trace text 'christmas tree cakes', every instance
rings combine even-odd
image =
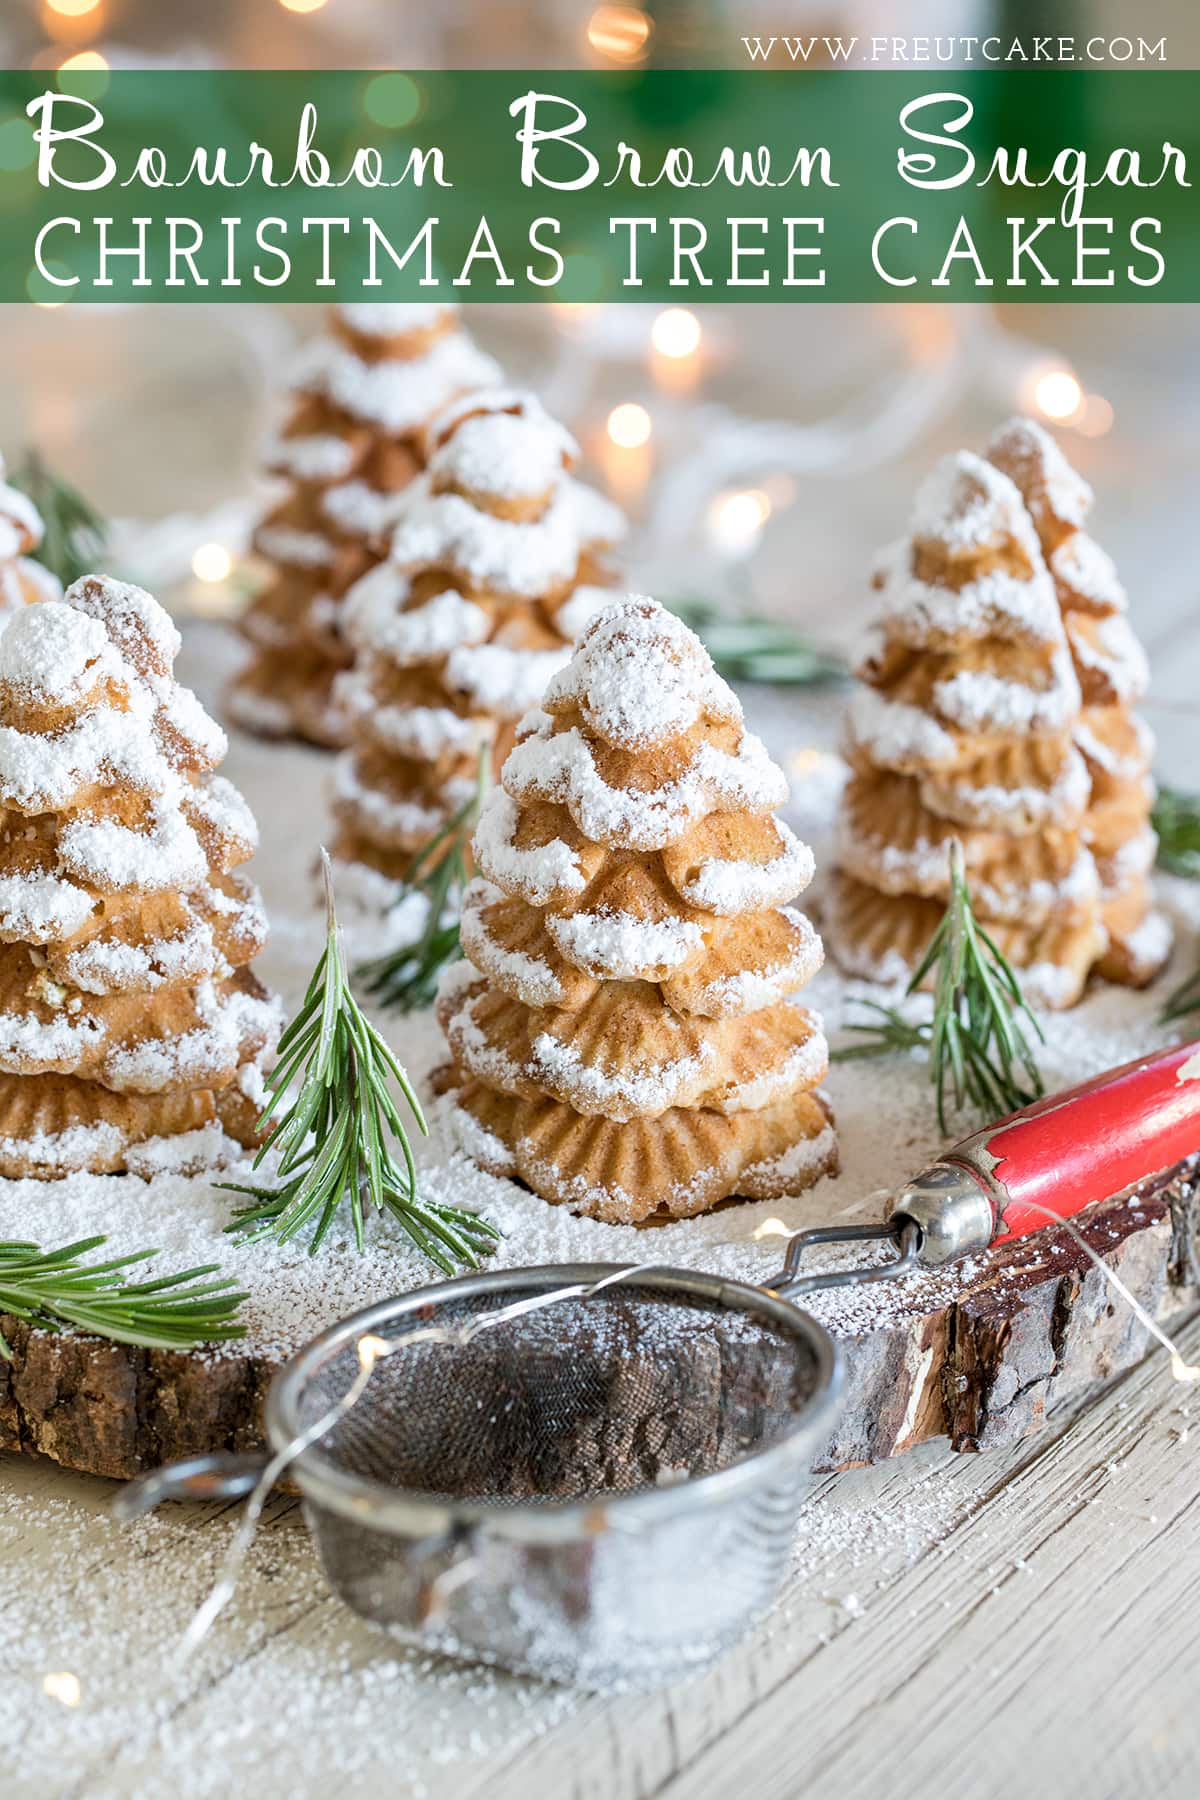
[[[290,490],[256,530],[255,549],[274,566],[274,574],[240,622],[254,652],[228,696],[231,715],[245,728],[269,736],[298,736],[328,747],[346,742],[346,726],[333,701],[333,678],[352,661],[341,627],[341,601],[348,588],[383,556],[396,515],[397,499],[425,464],[424,427],[453,396],[498,380],[499,370],[462,329],[455,307],[444,304],[345,304],[331,310],[329,334],[303,356],[293,384],[294,410],[265,453],[268,470],[288,482]]]
[[[837,1147],[829,1110],[815,1091],[827,1071],[827,1048],[818,1015],[790,1001],[822,964],[821,941],[805,916],[786,905],[813,876],[812,855],[773,813],[787,798],[786,778],[742,725],[741,707],[695,636],[674,616],[646,598],[608,606],[587,628],[571,661],[549,684],[542,707],[529,712],[481,817],[474,848],[480,874],[468,892],[461,927],[467,960],[446,973],[438,1008],[459,1072],[452,1115],[463,1147],[484,1169],[518,1178],[547,1200],[617,1223],[702,1213],[730,1195],[762,1199],[798,1191],[837,1166]]]
[[[1145,655],[1126,618],[1127,597],[1111,559],[1083,528],[1094,499],[1091,488],[1072,467],[1050,435],[1033,421],[1016,417],[996,432],[987,449],[988,459],[1012,478],[1026,502],[1053,580],[1082,696],[1082,708],[1073,736],[1087,766],[1090,788],[1082,834],[1096,862],[1107,945],[1097,967],[1104,979],[1135,986],[1145,985],[1160,971],[1170,953],[1172,934],[1165,916],[1154,910],[1150,882],[1158,841],[1150,821],[1156,793],[1150,770],[1155,743],[1147,725],[1132,710],[1148,688],[1149,672]]]
[[[61,585],[50,571],[31,558],[30,554],[40,546],[43,536],[43,521],[37,509],[25,494],[4,480],[5,470],[4,458],[0,456],[0,618],[38,600],[61,597]]]
[[[73,1172],[197,1171],[221,1161],[238,1143],[251,1143],[262,1089],[260,1062],[278,1031],[278,1009],[247,967],[267,938],[258,892],[235,872],[256,848],[256,826],[240,794],[213,770],[226,752],[224,735],[172,673],[179,635],[165,611],[141,589],[90,576],[74,584],[63,600],[31,605],[11,618],[0,636],[0,1175],[51,1177]]]
[[[942,460],[919,492],[910,537],[883,554],[874,580],[884,602],[847,717],[846,752],[853,771],[845,792],[833,901],[825,932],[840,963],[854,974],[889,982],[909,977],[921,959],[948,899],[950,840],[959,837],[976,913],[1020,973],[1028,997],[1053,1008],[1074,1004],[1105,942],[1096,865],[1083,837],[1089,774],[1075,742],[1082,700],[1054,588],[1033,522],[1014,482],[991,463],[964,451]]]
[[[516,721],[539,700],[548,680],[569,659],[570,643],[599,606],[613,599],[603,551],[623,533],[624,519],[613,505],[570,474],[578,453],[572,437],[527,393],[501,388],[462,397],[429,424],[429,466],[404,495],[388,559],[349,591],[344,612],[346,633],[358,653],[355,667],[338,681],[338,704],[349,722],[353,747],[339,761],[335,800],[338,860],[359,872],[350,879],[358,899],[387,908],[413,857],[474,793],[481,751],[498,765],[512,741]]]

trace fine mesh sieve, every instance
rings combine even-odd
[[[304,1350],[282,1373],[267,1402],[271,1445],[279,1451],[335,1409],[362,1369],[363,1346],[387,1343],[354,1405],[297,1460],[294,1471],[319,1555],[332,1585],[355,1610],[415,1643],[563,1680],[604,1687],[659,1680],[716,1654],[772,1602],[785,1577],[798,1500],[832,1414],[841,1369],[832,1343],[810,1318],[776,1296],[733,1282],[658,1268],[615,1275],[610,1265],[582,1265],[486,1275],[445,1284],[361,1313]]]
[[[253,1494],[223,1575],[184,1640],[198,1641],[231,1591],[240,1547],[247,1543],[269,1486],[286,1468],[299,1488],[319,1555],[334,1587],[356,1611],[415,1643],[600,1688],[662,1680],[720,1652],[769,1606],[785,1581],[798,1501],[841,1394],[842,1364],[831,1340],[790,1298],[832,1286],[890,1281],[920,1265],[942,1264],[1070,1217],[1194,1156],[1200,1137],[1200,1040],[1151,1053],[973,1133],[881,1200],[879,1223],[823,1227],[790,1237],[781,1269],[767,1288],[663,1267],[559,1266],[475,1275],[385,1302],[337,1325],[301,1350],[273,1381],[265,1409],[273,1459],[213,1455],[169,1466],[128,1485],[113,1508],[127,1518],[165,1499]],[[882,1263],[799,1272],[816,1244],[887,1243]]]
[[[354,1610],[412,1644],[585,1686],[648,1685],[706,1661],[734,1641],[778,1596],[786,1577],[797,1508],[815,1456],[828,1437],[842,1381],[840,1356],[822,1328],[777,1292],[691,1271],[600,1264],[556,1266],[475,1275],[417,1291],[362,1311],[313,1340],[282,1369],[268,1392],[265,1418],[272,1459],[211,1456],[164,1468],[123,1489],[116,1511],[127,1518],[164,1499],[254,1493],[223,1575],[184,1640],[198,1642],[232,1591],[236,1567],[271,1483],[285,1470],[303,1497],[305,1517],[329,1583]]]

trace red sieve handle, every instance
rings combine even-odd
[[[916,1220],[924,1236],[922,1261],[939,1262],[1040,1229],[1051,1223],[1039,1207],[1066,1218],[1200,1151],[1200,1039],[1143,1056],[1059,1094],[1047,1097],[960,1141],[895,1197],[891,1216]]]

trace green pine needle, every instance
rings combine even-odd
[[[208,1342],[243,1337],[246,1328],[233,1317],[245,1296],[213,1263],[139,1282],[125,1282],[120,1272],[159,1254],[152,1249],[90,1264],[83,1257],[106,1243],[105,1236],[93,1236],[47,1252],[31,1241],[0,1241],[0,1313],[17,1317],[39,1330],[57,1331],[66,1325],[117,1342],[148,1348],[187,1349]],[[0,1357],[12,1361],[12,1348],[0,1333]]]
[[[30,449],[20,465],[10,475],[8,480],[33,502],[43,521],[44,533],[41,545],[31,554],[66,587],[102,564],[108,536],[108,522],[75,487],[49,469],[38,452]]]
[[[327,940],[300,1009],[282,1035],[259,1128],[272,1126],[256,1159],[256,1168],[271,1150],[279,1152],[278,1186],[219,1184],[247,1198],[228,1230],[250,1232],[249,1242],[273,1238],[282,1242],[309,1231],[309,1253],[316,1254],[344,1201],[349,1207],[356,1244],[362,1250],[368,1208],[387,1213],[423,1254],[447,1275],[464,1266],[475,1268],[500,1235],[489,1222],[467,1211],[423,1199],[417,1194],[415,1164],[406,1128],[389,1084],[394,1080],[421,1133],[428,1131],[417,1095],[389,1046],[362,1013],[349,988],[342,941],[335,914],[329,857],[323,850],[327,903]],[[299,1078],[299,1092],[290,1106],[282,1107],[284,1093]],[[398,1145],[403,1167],[393,1154],[392,1142]]]
[[[1167,786],[1160,787],[1150,820],[1158,836],[1157,864],[1168,872],[1191,879],[1200,879],[1200,795]]]
[[[1167,999],[1161,1015],[1161,1023],[1172,1023],[1189,1016],[1200,1009],[1200,969],[1174,989]]]
[[[845,664],[830,653],[819,650],[785,624],[750,615],[729,615],[703,597],[668,599],[666,605],[702,639],[719,674],[730,680],[789,686],[821,685],[845,679]]]
[[[1200,880],[1200,794],[1160,785],[1151,820],[1158,837],[1157,865],[1177,876]],[[1200,969],[1169,994],[1161,1016],[1162,1023],[1172,1023],[1189,1016],[1200,1009]]]
[[[461,955],[458,923],[463,893],[470,878],[470,845],[488,783],[489,750],[481,751],[475,792],[416,855],[397,894],[397,902],[417,892],[427,901],[426,924],[417,943],[391,951],[354,969],[355,978],[381,1007],[407,1013],[433,1004],[441,971]]]
[[[951,844],[951,890],[946,912],[905,993],[914,995],[932,969],[936,971],[932,1018],[916,1023],[898,1011],[869,1000],[860,1000],[876,1017],[847,1027],[860,1041],[832,1052],[834,1060],[846,1061],[915,1049],[928,1059],[930,1080],[936,1089],[939,1128],[947,1134],[948,1098],[955,1113],[968,1104],[987,1117],[998,1118],[1031,1102],[1045,1091],[1033,1048],[1020,1022],[1025,1019],[1040,1043],[1044,1035],[1025,1002],[1015,972],[974,916],[958,840]]]

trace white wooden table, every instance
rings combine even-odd
[[[1200,1745],[1194,1669],[1200,1638],[1200,1434],[1200,1391],[1173,1382],[1165,1357],[1155,1356],[1081,1411],[1010,1451],[962,1459],[935,1445],[884,1467],[822,1479],[801,1517],[794,1574],[774,1615],[711,1671],[652,1695],[592,1698],[410,1654],[358,1623],[325,1589],[294,1501],[272,1503],[235,1600],[195,1659],[180,1672],[170,1662],[182,1628],[210,1583],[237,1516],[229,1507],[169,1508],[131,1528],[109,1521],[110,1484],[13,1457],[0,1458],[0,1796],[304,1795],[331,1792],[456,1800],[639,1800],[662,1795],[695,1797],[889,1794],[994,1800],[1011,1790],[1068,1797],[1193,1796]],[[1195,427],[1177,365],[1179,313],[1137,320],[1076,314],[1128,435],[1091,453],[1106,529],[1134,595],[1134,618],[1157,666],[1152,718],[1166,774],[1195,784],[1195,697],[1200,670],[1194,543]],[[807,592],[812,620],[848,630],[868,607],[860,572],[866,547],[900,525],[913,465],[808,498],[764,558],[761,593],[778,610],[796,606],[796,569],[822,570],[822,593]],[[0,443],[54,396],[26,385],[0,401]],[[9,354],[54,372],[44,315],[23,347],[16,322]],[[973,442],[995,415],[976,403],[941,438]],[[151,460],[143,443],[131,449],[161,490],[171,446]],[[1190,1328],[1183,1348],[1200,1359],[1200,1327]],[[195,408],[217,405],[194,383]],[[210,416],[210,442],[230,427]],[[814,742],[829,722],[814,708]]]

